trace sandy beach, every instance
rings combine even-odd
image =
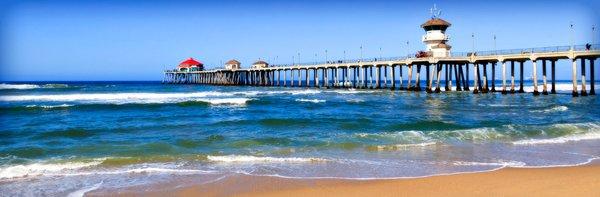
[[[242,176],[229,177],[210,184],[190,186],[176,189],[168,189],[156,187],[150,191],[142,192],[131,190],[105,193],[100,191],[87,193],[91,196],[99,195],[144,196],[246,196],[250,197],[257,196],[293,196],[600,196],[600,165],[596,162],[585,166],[542,168],[507,168],[495,171],[436,176],[421,178],[374,180],[304,179],[291,179],[272,177]]]

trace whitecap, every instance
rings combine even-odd
[[[0,90],[3,89],[17,89],[21,90],[28,89],[33,89],[40,88],[40,86],[39,85],[31,84],[9,84],[3,83],[1,84],[0,85]]]
[[[42,102],[75,102],[98,103],[123,104],[134,103],[170,103],[187,101],[191,101],[199,98],[214,97],[220,97],[233,96],[234,93],[208,91],[210,92],[175,93],[106,93],[76,94],[58,94],[36,95],[16,95],[0,96],[0,101],[11,102],[33,101]]]
[[[326,100],[314,99],[297,99],[294,101],[301,102],[306,102],[317,103],[321,103],[326,102]]]
[[[28,105],[25,107],[30,108],[37,108],[37,107],[46,109],[59,108],[65,108],[75,106],[73,105],[66,104],[62,104],[60,105],[38,105],[40,106],[36,105]]]
[[[222,98],[214,99],[210,98],[212,99],[198,99],[195,101],[205,102],[209,103],[213,105],[224,105],[228,104],[237,105],[244,105],[249,101],[254,99],[248,98]]]

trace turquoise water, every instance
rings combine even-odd
[[[600,156],[600,99],[596,96],[571,98],[569,82],[558,83],[559,94],[535,97],[528,93],[511,95],[491,94],[474,95],[469,92],[446,92],[434,94],[384,90],[372,90],[184,85],[164,85],[156,82],[0,83],[0,193],[8,195],[64,195],[77,191],[99,189],[107,190],[177,181],[196,184],[214,181],[236,174],[244,174],[304,178],[332,177],[337,178],[372,179],[427,176],[454,173],[492,170],[504,167],[542,167],[583,164]],[[528,82],[526,90],[532,90]]]

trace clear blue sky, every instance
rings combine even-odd
[[[330,59],[341,59],[346,49],[348,58],[359,58],[359,45],[364,45],[364,57],[378,57],[381,46],[383,56],[401,56],[407,53],[406,41],[410,42],[409,50],[413,52],[425,48],[420,39],[424,31],[418,26],[430,18],[429,9],[435,2],[443,13],[441,17],[452,23],[447,33],[451,36],[452,51],[459,52],[471,50],[471,33],[475,34],[476,50],[493,50],[493,34],[497,34],[497,49],[504,49],[565,45],[569,45],[569,21],[575,23],[575,40],[578,45],[592,41],[591,25],[599,26],[600,8],[598,1],[513,1],[506,2],[470,1],[335,1],[321,0],[315,1],[80,1],[0,1],[0,80],[7,81],[34,80],[161,80],[163,69],[173,67],[186,58],[193,57],[205,63],[208,68],[220,66],[221,62],[234,58],[242,61],[242,66],[246,67],[259,58],[276,63],[290,63],[293,56],[300,52],[302,62],[314,61],[316,52],[320,61],[324,59],[324,51],[328,49]],[[570,71],[565,61],[559,65],[559,78],[568,78]],[[599,30],[595,33],[596,41],[600,41]]]

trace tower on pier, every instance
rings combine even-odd
[[[426,31],[426,34],[422,36],[422,40],[426,46],[426,56],[431,57],[450,57],[450,52],[451,46],[447,44],[449,37],[445,33],[446,29],[452,25],[450,23],[438,17],[441,15],[441,10],[437,9],[436,5],[434,3],[434,7],[430,9],[431,14],[432,18],[420,26]]]

